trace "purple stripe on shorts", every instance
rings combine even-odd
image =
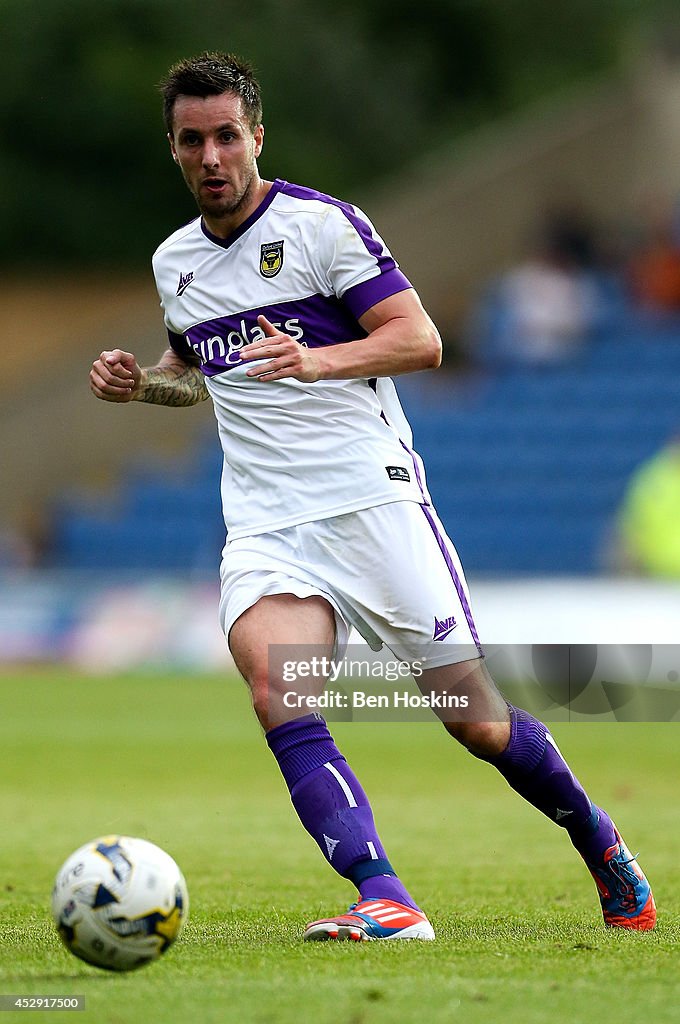
[[[431,503],[424,486],[415,454],[400,437],[400,443],[402,447],[411,457],[415,471],[416,479],[423,497],[423,501],[420,506],[429,523],[449,571],[463,609],[473,639],[480,653],[483,654],[482,649],[465,590],[459,577],[443,536],[440,532],[429,508]],[[390,426],[385,413],[381,410],[381,418]],[[374,392],[377,389],[372,384]]]
[[[430,511],[425,505],[420,505],[434,534],[451,576],[466,617],[467,622],[473,639],[480,653],[482,653],[482,649],[467,597],[461,581],[445,542]]]

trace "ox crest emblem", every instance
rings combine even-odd
[[[273,242],[267,243],[261,245],[260,263],[260,272],[263,277],[268,278],[272,278],[278,274],[282,268],[284,259],[284,241],[281,240]]]

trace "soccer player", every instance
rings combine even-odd
[[[606,925],[643,930],[654,927],[655,907],[649,884],[604,810],[594,805],[570,770],[546,727],[526,712],[505,703],[486,671],[460,562],[431,505],[423,470],[390,376],[440,365],[440,338],[414,290],[362,211],[307,187],[260,179],[257,162],[264,140],[260,91],[250,66],[230,54],[206,53],[173,66],[161,86],[170,151],[199,207],[200,216],[171,235],[157,250],[152,262],[170,341],[157,366],[141,369],[132,353],[119,349],[102,352],[91,369],[90,388],[102,400],[185,406],[212,398],[224,455],[221,496],[228,533],[221,568],[220,619],[236,665],[251,690],[254,709],[286,782],[297,814],[331,866],[358,889],[358,901],[344,914],[308,924],[305,939],[433,939],[434,929],[395,871],[380,840],[368,798],[320,715],[286,710],[282,697],[289,687],[268,663],[274,645],[308,645],[321,657],[343,649],[352,626],[377,650],[383,643],[405,661],[425,660],[420,686],[426,692],[470,694],[472,713],[444,721],[448,732],[478,758],[492,764],[519,794],[564,829],[596,880]]]

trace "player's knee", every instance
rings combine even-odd
[[[287,688],[274,679],[270,677],[268,671],[264,670],[253,675],[246,681],[251,693],[251,698],[254,711],[263,729],[267,731],[273,727],[300,715],[300,711],[286,699]]]
[[[261,672],[254,673],[246,682],[250,690],[253,708],[258,719],[266,730],[269,726],[269,721],[271,717],[272,703],[272,695],[269,677],[266,669]]]
[[[505,750],[510,738],[510,726],[508,722],[470,722],[450,723],[446,724],[447,731],[453,736],[474,755],[483,759],[490,759],[499,755]]]

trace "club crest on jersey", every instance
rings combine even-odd
[[[267,243],[261,245],[260,265],[259,269],[262,276],[266,278],[272,278],[278,274],[282,268],[284,259],[284,241],[281,240],[273,242]]]

